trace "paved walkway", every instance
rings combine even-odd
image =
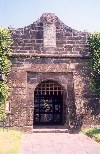
[[[96,142],[86,136],[82,134],[77,134],[59,133],[34,133],[32,134],[25,134],[22,141],[21,150],[20,154],[100,154],[100,144],[96,143]]]

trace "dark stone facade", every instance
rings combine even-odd
[[[11,73],[9,76],[9,80],[12,80],[12,84],[13,90],[10,97],[11,103],[11,115],[10,119],[11,121],[10,125],[24,130],[33,129],[34,113],[34,91],[37,85],[43,81],[50,80],[57,81],[60,85],[64,87],[66,91],[65,102],[65,107],[66,112],[64,125],[67,127],[72,126],[82,126],[82,127],[100,124],[100,113],[99,115],[100,108],[100,104],[95,102],[95,103],[91,101],[90,82],[90,76],[91,70],[89,64],[91,61],[91,57],[87,43],[87,39],[89,34],[86,32],[80,32],[73,29],[63,24],[55,14],[48,14],[44,13],[37,21],[30,25],[26,27],[13,30],[13,35],[12,35],[14,42],[12,49],[15,51],[10,55],[12,58],[12,68]]]

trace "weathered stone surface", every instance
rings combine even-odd
[[[80,32],[73,29],[63,24],[58,18],[55,14],[50,14],[46,13],[48,14],[43,14],[43,16],[38,20],[32,24],[26,27],[13,30],[13,34],[14,44],[12,48],[14,49],[14,52],[29,53],[46,53],[49,49],[50,51],[50,47],[54,47],[57,52],[58,50],[59,54],[63,54],[61,53],[69,54],[78,54],[87,55],[88,53],[88,46],[86,45],[86,41],[89,34],[86,32]],[[46,51],[45,49],[46,47]]]
[[[90,76],[91,70],[89,67],[89,63],[91,62],[91,58],[88,47],[86,43],[87,42],[87,38],[89,34],[85,32],[80,32],[73,29],[65,25],[53,14],[43,14],[42,17],[32,24],[24,28],[14,29],[12,37],[14,41],[12,48],[15,52],[11,55],[12,57],[12,70],[8,80],[12,80],[12,84],[13,90],[9,99],[12,101],[11,106],[11,126],[26,130],[33,127],[34,119],[34,91],[37,85],[43,81],[50,80],[57,81],[60,85],[64,87],[65,91],[63,95],[64,104],[63,115],[63,123],[68,128],[73,126],[78,127],[89,125],[90,126],[93,119],[92,125],[100,124],[100,104],[98,101],[94,104],[91,100],[90,83]],[[50,36],[46,36],[48,32],[51,33]],[[47,25],[50,27],[47,30]]]

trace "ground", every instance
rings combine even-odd
[[[81,133],[79,134],[60,133],[34,133],[32,134],[25,134],[22,141],[20,154],[100,154],[100,144],[96,142],[90,138]]]
[[[21,141],[23,133],[22,132],[13,130],[0,128],[0,154],[19,154],[20,146]]]

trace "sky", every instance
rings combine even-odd
[[[55,13],[60,19],[63,22],[68,26],[80,31],[84,31],[84,30],[89,32],[100,31],[100,0],[0,0],[0,26],[6,28],[10,26],[13,28],[21,28],[29,25],[36,21],[43,13]]]

